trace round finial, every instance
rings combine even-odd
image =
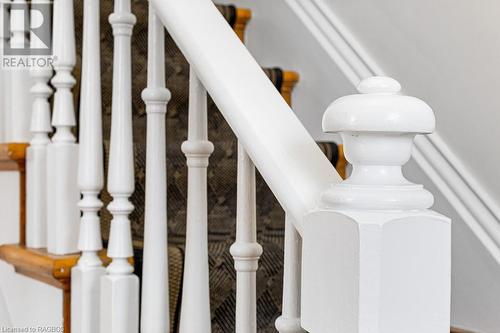
[[[340,133],[344,146],[345,156],[352,166],[352,173],[348,179],[339,184],[335,184],[322,194],[322,201],[333,207],[345,209],[394,210],[426,209],[433,205],[433,196],[421,186],[411,183],[404,177],[401,167],[410,159],[415,135],[422,133],[429,133],[434,130],[435,118],[432,109],[424,102],[416,97],[401,95],[401,85],[392,78],[379,76],[365,79],[358,85],[359,94],[345,96],[338,99],[329,106],[323,117],[323,131]]]
[[[325,132],[378,132],[421,133],[430,133],[434,130],[435,120],[433,111],[425,102],[417,98],[400,94],[401,86],[396,80],[386,77],[375,76],[362,80],[358,86],[359,94],[344,96],[334,101],[327,109],[323,117],[322,125]]]
[[[401,92],[401,86],[399,82],[389,77],[377,76],[373,76],[375,77],[370,77],[365,79],[360,82],[357,88],[358,91],[363,94],[369,94],[373,93],[375,94],[379,93],[388,94],[395,94]]]

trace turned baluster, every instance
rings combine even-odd
[[[168,251],[167,244],[167,199],[166,138],[165,125],[166,105],[170,98],[170,92],[165,87],[165,75],[164,28],[150,3],[149,8],[148,35],[148,81],[147,88],[142,92],[142,97],[146,105],[147,119],[146,189],[145,200],[145,215],[142,286],[141,333],[169,333]]]
[[[47,63],[44,67],[42,62],[37,62],[36,67],[32,68],[30,73],[34,84],[30,91],[34,99],[32,107],[31,124],[30,128],[32,135],[30,146],[27,150],[26,167],[26,179],[27,183],[26,204],[26,246],[34,248],[42,248],[47,247],[47,186],[46,182],[47,174],[47,146],[50,142],[49,135],[52,131],[50,120],[50,105],[48,100],[52,94],[53,89],[48,85],[53,73],[52,67]],[[46,45],[31,32],[30,44],[32,49],[39,49]],[[51,26],[51,12],[45,12],[44,21],[46,28],[50,30]],[[34,10],[38,4],[44,4],[45,0],[36,0],[31,2]],[[32,57],[43,60],[43,56],[34,56]]]
[[[248,155],[240,144],[238,145],[237,205],[236,242],[230,247],[230,252],[234,258],[237,275],[236,308],[236,323],[235,327],[237,333],[255,333],[257,329],[256,324],[256,274],[259,258],[262,253],[262,247],[257,243],[256,218],[255,168],[253,163]]]
[[[32,82],[29,69],[26,67],[18,66],[10,71],[10,109],[8,110],[10,123],[7,129],[8,133],[8,140],[11,142],[28,142],[30,138],[30,119],[32,104],[32,100],[30,90],[32,86]],[[10,10],[10,28],[11,32],[10,45],[10,49],[14,51],[13,56],[26,56],[26,52],[29,47],[29,41],[26,36],[29,18],[28,4],[26,0],[15,0],[11,3]]]
[[[275,325],[277,330],[281,333],[300,333],[305,332],[301,327],[300,323],[301,281],[301,266],[302,244],[302,240],[298,232],[291,221],[291,216],[287,214],[285,222],[285,242],[284,261],[283,284],[283,291],[282,314],[276,321]]]
[[[186,242],[180,326],[180,333],[211,333],[209,286],[208,253],[207,228],[207,170],[209,157],[213,151],[213,144],[208,141],[207,118],[207,92],[197,77],[192,67],[190,73],[188,140],[182,144],[182,150],[187,157],[188,177],[187,221]]]
[[[111,137],[107,188],[113,199],[107,208],[113,216],[107,254],[113,260],[107,268],[107,274],[101,278],[101,318],[100,333],[137,333],[139,326],[139,280],[133,273],[134,268],[127,260],[133,256],[133,251],[129,215],[135,209],[129,199],[134,190],[134,166],[132,124],[131,75],[131,37],[136,18],[131,12],[130,0],[115,0],[114,11],[109,18],[114,33],[114,57]]]
[[[79,206],[81,213],[78,248],[82,253],[77,265],[71,270],[71,332],[76,333],[93,333],[99,331],[100,313],[100,279],[106,273],[97,252],[102,249],[99,212],[103,205],[99,195],[103,188],[103,152],[102,129],[101,83],[100,68],[100,0],[84,0],[82,67],[80,109],[78,185],[82,196]]]
[[[48,251],[55,254],[63,254],[76,253],[78,249],[78,235],[80,215],[78,208],[78,202],[80,198],[77,182],[78,158],[78,147],[72,128],[75,124],[74,106],[72,88],[76,83],[72,73],[76,60],[74,26],[73,1],[63,0],[54,0],[53,36],[54,68],[56,74],[52,79],[52,84],[55,88],[52,123],[55,128],[55,132],[50,143],[47,148],[47,244]]]

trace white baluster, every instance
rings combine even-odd
[[[102,249],[102,242],[100,230],[100,219],[98,214],[103,205],[98,196],[103,188],[103,156],[102,125],[100,41],[100,0],[84,0],[84,6],[82,69],[80,103],[79,159],[78,174],[78,183],[82,197],[79,206],[82,212],[80,227],[78,248],[82,253],[77,265],[71,270],[71,332],[76,333],[94,333],[99,331],[100,315],[100,278],[106,273],[97,252]]]
[[[72,89],[76,82],[71,73],[76,62],[74,27],[73,1],[63,0],[54,0],[53,36],[54,62],[55,75],[51,82],[56,89],[54,97],[54,106],[52,118],[52,124],[55,128],[55,133],[47,149],[47,198],[48,202],[47,225],[47,246],[49,252],[60,255],[77,252],[80,213],[78,209],[78,202],[80,198],[77,182],[78,158],[78,145],[75,143],[76,139],[71,130],[75,123],[75,119]]]
[[[52,90],[48,83],[53,73],[52,67],[39,65],[37,61],[37,66],[32,68],[30,73],[34,83],[31,92],[34,98],[32,109],[31,124],[30,128],[32,135],[30,146],[27,150],[26,169],[27,174],[26,179],[27,183],[26,200],[26,246],[33,248],[43,248],[47,247],[47,189],[46,181],[47,175],[47,146],[50,142],[49,135],[52,131],[50,120],[50,105],[48,99],[52,94]],[[31,32],[30,44],[32,48],[41,48],[45,45]],[[49,11],[43,18],[48,28],[51,27],[51,17]],[[32,6],[46,2],[43,0],[36,0],[32,2]],[[34,58],[43,59],[35,55]]]
[[[154,12],[153,5],[149,4],[148,36],[148,86],[142,93],[142,97],[146,105],[147,119],[147,147],[146,170],[145,217],[143,259],[141,325],[141,333],[169,333],[168,253],[167,242],[167,185],[165,116],[167,103],[170,98],[170,92],[165,87],[165,75],[164,26]]]
[[[131,78],[131,37],[136,18],[131,12],[130,0],[115,0],[114,11],[109,18],[114,33],[114,59],[111,136],[108,177],[108,190],[113,198],[112,202],[107,207],[113,216],[108,247],[108,256],[113,260],[107,268],[107,273],[101,280],[101,333],[137,333],[139,326],[139,280],[133,273],[134,268],[127,260],[133,256],[133,251],[129,215],[135,209],[129,199],[134,190],[134,166],[132,124]]]
[[[347,158],[353,167],[351,177],[339,184],[333,184],[322,193],[322,205],[305,217],[302,233],[303,249],[301,324],[308,332],[355,333],[449,333],[450,311],[451,224],[449,219],[428,209],[433,205],[433,196],[420,185],[414,184],[404,178],[401,167],[410,159],[415,134],[433,132],[435,124],[434,114],[429,106],[417,98],[401,95],[399,82],[386,77],[372,77],[362,81],[358,87],[360,94],[343,97],[330,105],[323,118],[323,129],[327,132],[340,132]]]
[[[205,89],[192,68],[190,70],[189,115],[188,140],[182,144],[182,151],[187,156],[188,174],[187,222],[186,243],[180,325],[180,333],[211,333],[209,286],[208,253],[207,228],[207,170],[209,157],[213,151],[213,144],[208,141],[207,120],[207,94]]]
[[[230,247],[230,252],[234,259],[237,273],[236,310],[236,324],[235,331],[238,333],[255,333],[257,329],[256,322],[256,273],[258,266],[258,261],[262,253],[262,249],[261,245],[257,243],[256,234],[256,217],[255,166],[240,143],[238,146],[238,167],[237,190],[237,209],[236,242]]]
[[[9,113],[10,107],[8,101],[9,99],[10,101],[9,78],[10,73],[0,65],[0,142],[7,142],[8,137],[7,134],[7,124],[10,124]],[[1,60],[3,63],[4,55],[4,46],[10,38],[10,32],[6,23],[10,21],[9,14],[9,6],[10,0],[0,0],[0,54]]]
[[[300,321],[300,306],[301,296],[300,292],[301,276],[301,261],[302,241],[300,236],[291,220],[291,216],[287,214],[285,221],[285,241],[284,264],[283,293],[282,315],[276,321],[275,325],[277,330],[281,333],[299,333],[306,332],[301,328]]]
[[[11,94],[9,116],[10,122],[8,138],[10,142],[28,142],[31,136],[29,131],[30,125],[32,102],[32,97],[30,93],[32,82],[29,69],[25,67],[19,66],[10,72],[10,92]],[[11,29],[11,34],[10,45],[11,49],[18,49],[19,53],[16,52],[16,56],[22,56],[29,47],[29,41],[26,37],[26,29],[29,18],[27,1],[23,0],[15,0],[12,2],[10,19]]]

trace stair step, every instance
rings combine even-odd
[[[242,41],[244,40],[244,36],[247,24],[251,18],[252,14],[251,10],[237,7],[233,5],[216,5],[216,6],[227,21]]]

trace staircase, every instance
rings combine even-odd
[[[140,320],[141,332],[275,332],[275,325],[280,333],[319,332],[371,332],[398,332],[412,322],[411,332],[444,332],[449,326],[449,219],[429,210],[433,195],[404,179],[398,170],[407,160],[415,134],[432,132],[435,118],[425,102],[399,94],[400,84],[389,78],[370,78],[359,84],[360,93],[334,102],[325,115],[322,123],[326,132],[340,132],[346,147],[327,142],[315,143],[290,109],[292,91],[299,78],[296,72],[273,68],[259,68],[241,43],[252,12],[232,6],[213,6],[210,1],[106,1],[90,0],[67,2],[56,0],[54,7],[54,40],[56,57],[52,125],[57,129],[51,141],[40,140],[47,165],[28,155],[28,210],[47,204],[48,215],[63,223],[54,228],[55,221],[21,216],[21,243],[0,246],[0,258],[14,265],[17,272],[64,290],[64,332],[137,333]],[[5,144],[1,167],[19,169],[23,189],[26,145]],[[34,92],[33,118],[43,122],[47,95]],[[397,276],[401,282],[390,292],[369,282]],[[47,198],[29,186],[35,180],[53,190]],[[337,185],[346,175],[345,148],[354,167],[352,177]],[[80,229],[70,221],[79,209],[82,213]],[[43,221],[48,227],[48,240],[38,234]],[[404,271],[427,271],[426,275],[407,276]],[[391,123],[398,111],[406,110],[399,122]],[[43,140],[49,131],[32,129]],[[70,199],[76,193],[83,195],[78,205]],[[439,320],[415,322],[417,318],[435,317]],[[71,122],[73,103],[78,122]],[[78,179],[78,187],[62,179]],[[79,243],[67,241],[79,235]],[[422,305],[408,310],[408,304]],[[409,286],[419,286],[407,293]]]

